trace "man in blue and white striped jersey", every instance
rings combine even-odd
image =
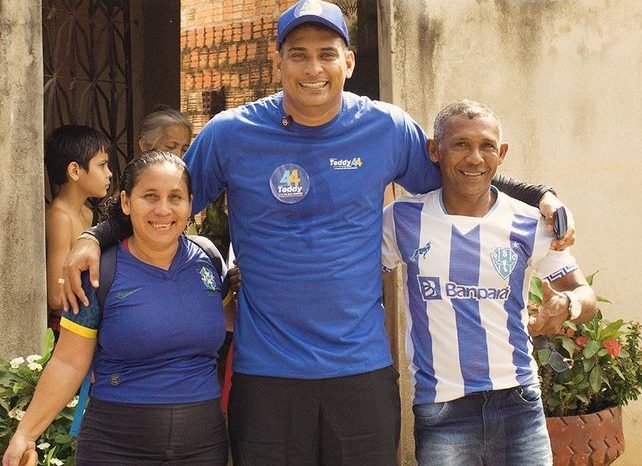
[[[389,271],[401,263],[405,285],[405,298],[410,324],[407,333],[407,347],[414,388],[415,435],[417,459],[420,465],[542,465],[553,464],[529,335],[553,334],[567,321],[585,322],[591,319],[597,309],[595,296],[568,250],[556,251],[549,248],[554,238],[537,209],[504,195],[491,186],[491,181],[508,150],[508,145],[502,142],[501,125],[491,110],[479,103],[465,100],[448,105],[438,114],[434,126],[434,139],[428,142],[430,160],[439,164],[444,187],[427,194],[396,201],[384,210],[383,269]],[[533,271],[543,279],[543,301],[539,315],[529,317],[526,307],[530,277]]]

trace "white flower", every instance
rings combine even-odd
[[[37,354],[33,354],[29,356],[26,359],[28,363],[33,363],[39,361],[42,357],[42,356]]]
[[[18,357],[11,360],[10,363],[11,368],[16,369],[25,362],[24,358],[22,357]]]
[[[34,362],[30,362],[27,367],[31,370],[34,371],[38,372],[42,370],[43,368],[41,364]]]
[[[26,412],[22,410],[16,407],[17,408],[14,408],[8,412],[9,417],[12,418],[17,419],[19,422],[23,417],[25,413]]]
[[[41,450],[45,450],[50,447],[50,444],[47,442],[43,442],[39,444],[38,443],[37,448]]]
[[[78,402],[78,396],[75,396],[66,406],[70,408],[77,406]]]
[[[58,466],[62,466],[63,464],[63,463],[60,459],[56,458],[51,458],[50,463],[51,465]]]

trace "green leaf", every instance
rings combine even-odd
[[[574,342],[573,340],[567,337],[562,337],[561,340],[563,348],[565,349],[569,357],[573,357],[575,349],[578,347]]]
[[[621,379],[625,379],[625,377],[621,371],[617,366],[613,365],[612,368],[619,376]]]
[[[595,365],[591,372],[589,376],[589,380],[592,390],[597,393],[600,389],[602,384],[603,378],[602,371],[599,365]]]
[[[583,360],[583,364],[584,372],[589,373],[595,364],[595,360],[592,358],[590,359],[585,359]]]
[[[586,358],[590,358],[592,357],[598,352],[601,347],[600,343],[594,340],[589,340],[585,346],[583,350],[583,356]]]
[[[45,333],[43,340],[43,354],[41,358],[38,362],[43,365],[47,363],[51,357],[53,351],[55,340],[54,334],[52,329],[48,328]]]
[[[537,350],[537,358],[539,362],[540,365],[545,366],[548,364],[548,361],[551,353],[549,349],[546,348],[541,350]]]
[[[596,276],[599,271],[600,270],[596,270],[596,271],[590,274],[585,277],[587,282],[589,286],[592,286],[594,281],[595,276]]]
[[[575,396],[581,401],[586,404],[590,403],[589,402],[588,398],[584,395],[580,393],[576,393],[576,395]]]
[[[599,357],[603,357],[607,355],[608,353],[608,352],[605,348],[601,348],[599,352],[598,350],[597,356]]]
[[[73,439],[66,433],[60,433],[54,436],[54,442],[62,444],[67,443],[71,441]]]
[[[534,275],[531,278],[529,292],[529,301],[537,304],[541,304],[542,300],[542,283],[540,278]]]

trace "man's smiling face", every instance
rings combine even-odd
[[[295,29],[289,33],[275,59],[275,65],[283,84],[285,110],[294,117],[295,121],[299,121],[305,124],[307,120],[330,120],[338,113],[341,107],[343,87],[346,79],[351,77],[354,67],[354,53],[348,50],[342,38],[332,30],[319,26],[306,24]]]
[[[508,146],[500,143],[500,132],[496,119],[490,116],[477,116],[469,119],[466,115],[458,115],[449,119],[445,127],[441,141],[431,141],[429,148],[431,161],[439,163],[444,189],[462,196],[478,195],[487,192],[490,188],[490,183],[506,154]]]

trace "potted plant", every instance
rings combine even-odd
[[[0,454],[4,453],[10,440],[32,397],[36,386],[44,368],[51,357],[54,343],[54,336],[52,330],[48,329],[45,334],[43,347],[44,355],[35,354],[25,357],[17,357],[10,360],[0,359]],[[70,466],[75,464],[74,458],[76,441],[68,434],[74,414],[74,408],[78,402],[76,396],[58,415],[36,442],[36,447],[40,465],[50,466]]]
[[[555,466],[576,465],[609,465],[624,451],[624,439],[622,430],[621,407],[636,399],[641,392],[642,372],[641,328],[639,322],[607,321],[599,309],[596,315],[589,323],[578,325],[567,321],[559,335],[546,337],[545,344],[535,345],[534,355],[539,367],[543,401],[553,452]],[[534,277],[531,281],[529,297],[529,312],[537,312],[542,300],[541,281]],[[587,277],[588,284],[593,285],[595,273]],[[607,299],[598,296],[598,303],[609,303]]]

